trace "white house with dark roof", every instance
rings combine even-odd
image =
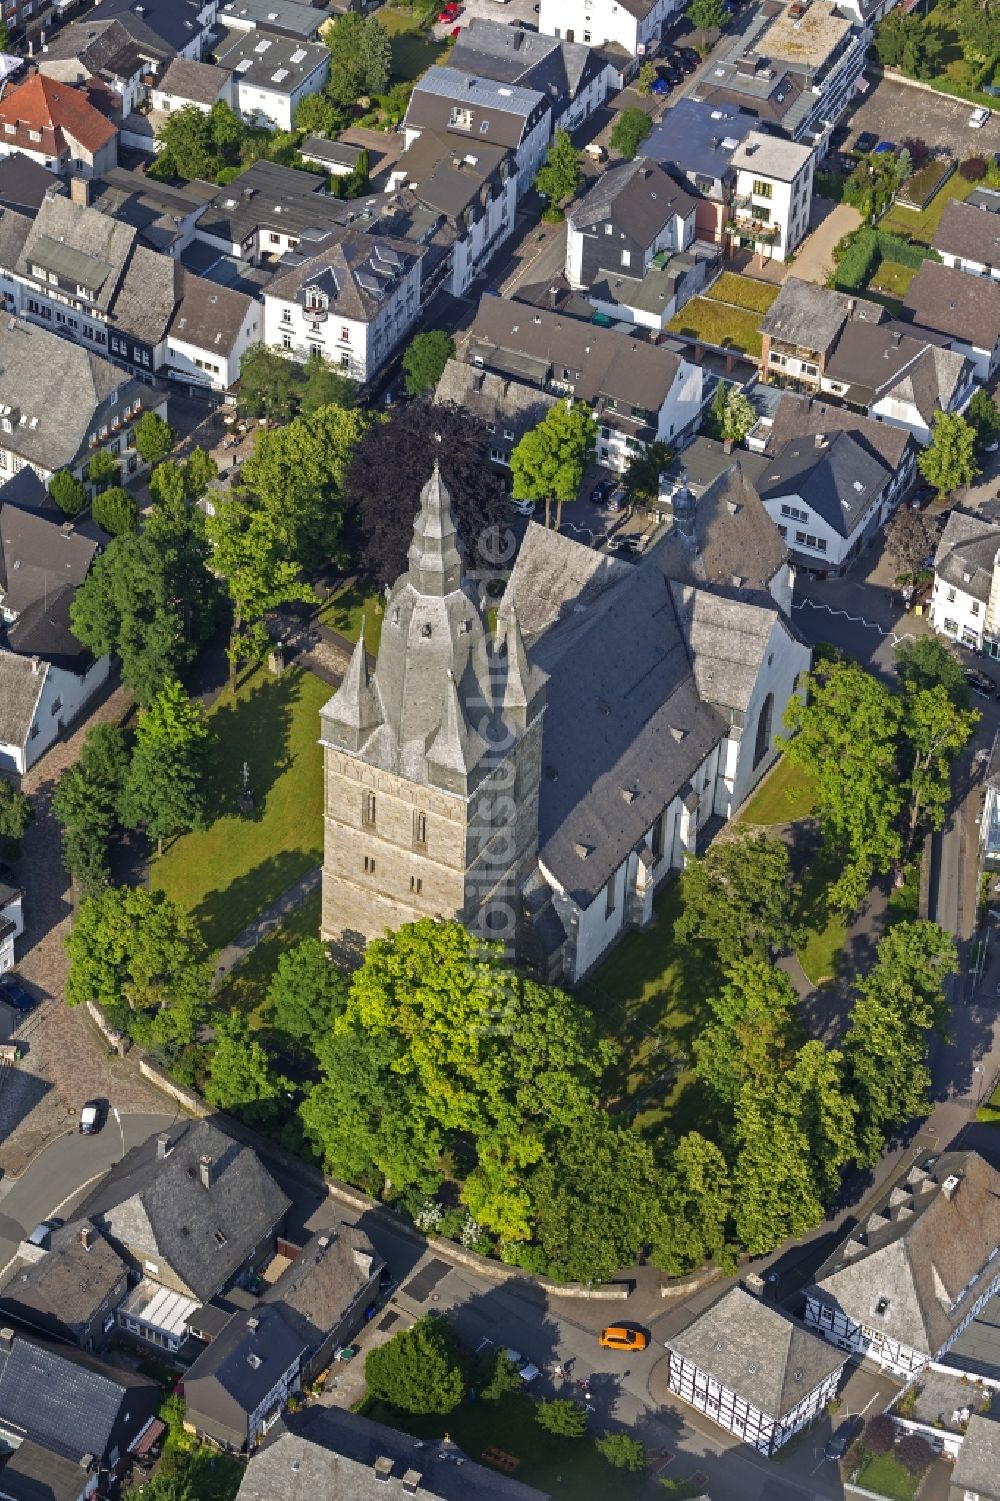
[[[950,199],[946,205],[932,242],[933,249],[939,253],[945,265],[973,275],[1000,281],[1000,193],[981,190],[976,205],[957,199]]]
[[[696,198],[657,164],[641,156],[609,168],[567,213],[566,277],[572,287],[589,289],[601,271],[641,278],[655,257],[689,249],[695,235]]]
[[[973,361],[978,381],[986,383],[1000,365],[1000,283],[984,276],[971,276],[955,267],[924,260],[904,295],[902,317],[916,326],[943,336],[949,347]]]
[[[276,32],[256,28],[227,32],[215,47],[216,64],[231,73],[235,109],[246,121],[272,129],[291,130],[297,106],[303,98],[322,89],[329,73],[330,51],[323,43],[295,40]]]
[[[572,42],[598,46],[616,44],[634,57],[654,54],[665,23],[682,8],[671,0],[541,0],[538,22],[540,32]]]
[[[232,106],[234,102],[233,76],[228,70],[210,63],[178,57],[171,61],[153,84],[150,93],[151,111],[166,114],[188,107],[193,107],[207,114],[218,101]]]
[[[936,631],[973,650],[983,651],[1000,660],[1000,522],[952,507],[934,555],[934,582],[930,610],[931,623]]]
[[[414,88],[403,124],[407,148],[424,129],[446,131],[456,141],[467,142],[467,149],[475,150],[473,142],[505,147],[515,154],[519,198],[529,189],[545,157],[552,130],[552,101],[536,89],[468,75],[453,68],[434,64],[421,76]]]
[[[924,1153],[903,1171],[879,1199],[866,1219],[852,1228],[821,1267],[806,1294],[805,1322],[842,1350],[869,1359],[895,1375],[909,1378],[946,1353],[1000,1287],[1000,1174],[973,1150],[935,1155]]]
[[[919,443],[926,445],[931,439],[936,412],[963,413],[976,389],[976,367],[971,359],[907,325],[896,322],[880,323],[850,320],[845,323],[827,359],[821,381],[822,391],[867,411],[868,416],[910,432]]]
[[[731,162],[736,174],[729,231],[734,247],[750,248],[763,258],[785,261],[795,250],[808,231],[816,154],[810,145],[788,141],[760,131],[750,131],[732,153]]]
[[[502,84],[516,84],[537,90],[551,99],[553,126],[572,133],[603,104],[608,93],[612,72],[605,54],[583,43],[564,40],[474,15],[462,27],[457,40],[448,57],[448,66],[470,76],[491,78]]]
[[[672,1393],[770,1459],[834,1399],[847,1358],[782,1311],[737,1286],[730,1289],[682,1331],[668,1338],[668,1388]]]

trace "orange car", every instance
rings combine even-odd
[[[649,1343],[649,1336],[644,1331],[623,1326],[611,1326],[602,1330],[599,1336],[600,1347],[607,1349],[629,1351],[642,1351],[646,1349]]]

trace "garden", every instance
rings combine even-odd
[[[885,1497],[890,1501],[913,1501],[928,1470],[934,1461],[935,1453],[929,1442],[920,1434],[909,1432],[898,1433],[892,1417],[888,1412],[874,1414],[866,1423],[862,1436],[845,1457],[844,1468],[858,1487]]]
[[[996,98],[984,90],[1000,85],[1000,23],[994,7],[978,4],[976,0],[939,0],[905,14],[891,13],[878,28],[874,45],[880,62],[886,67],[899,69],[905,75],[928,83],[937,91],[992,108]]]
[[[668,325],[669,331],[682,336],[759,359],[762,348],[762,340],[759,331],[760,313],[708,296],[698,296],[691,299],[674,317]]]

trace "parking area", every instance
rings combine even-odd
[[[898,143],[907,136],[919,136],[932,148],[944,149],[960,160],[973,155],[988,155],[1000,150],[1000,114],[995,113],[982,129],[969,128],[968,121],[973,109],[971,104],[884,78],[872,86],[851,117],[847,147],[852,147],[859,133],[866,131],[876,133],[880,139]]]
[[[446,24],[435,23],[434,34],[443,38],[457,26],[464,27],[472,18],[481,18],[509,24],[520,21],[526,22],[537,31],[538,14],[540,6],[539,0],[459,0],[459,12],[454,20]],[[439,11],[444,9],[445,0],[442,0]]]

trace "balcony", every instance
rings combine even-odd
[[[751,214],[737,214],[729,224],[728,229],[731,234],[746,235],[761,243],[773,243],[781,239],[781,225],[754,219]]]
[[[303,307],[303,314],[305,321],[311,325],[316,326],[326,321],[329,315],[327,306],[307,305]]]

